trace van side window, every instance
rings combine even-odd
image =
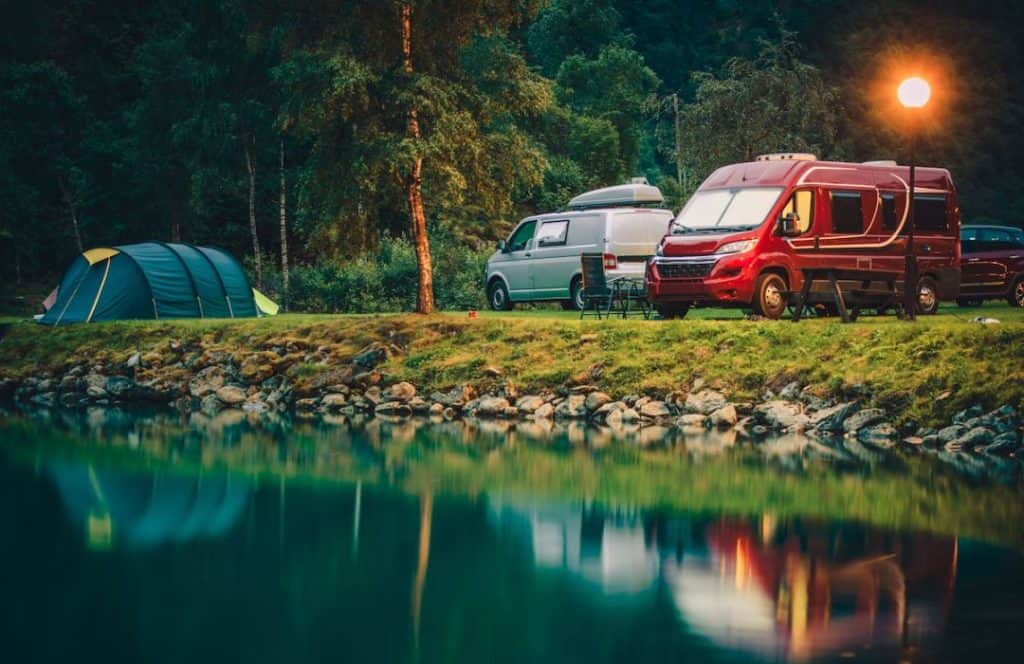
[[[536,220],[530,220],[520,225],[509,240],[507,244],[509,252],[520,251],[526,248],[533,235],[536,225]]]
[[[537,234],[537,246],[540,247],[562,245],[566,244],[567,233],[569,224],[569,220],[559,220],[543,222]]]
[[[832,232],[842,234],[862,234],[864,229],[861,192],[857,191],[832,191],[831,199]]]
[[[915,230],[930,231],[947,231],[946,206],[946,200],[945,195],[914,195],[914,221]]]
[[[797,190],[791,197],[782,210],[781,215],[784,216],[791,212],[796,212],[799,218],[797,226],[800,233],[805,233],[813,227],[814,205],[814,194],[812,190]]]
[[[892,231],[897,228],[899,221],[896,211],[896,201],[895,194],[891,193],[881,193],[882,228],[888,231]]]

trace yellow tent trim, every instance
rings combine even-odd
[[[279,309],[279,305],[260,292],[255,289],[252,289],[254,299],[258,309],[262,314],[272,316],[278,314]]]
[[[91,266],[102,261],[117,255],[120,253],[118,250],[109,248],[96,248],[85,251],[82,256],[88,261]]]

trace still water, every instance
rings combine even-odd
[[[959,478],[924,460],[866,460],[856,466],[786,440],[769,442],[768,451],[706,436],[638,449],[636,441],[606,440],[600,432],[556,430],[531,438],[507,428],[455,424],[356,422],[278,423],[233,416],[210,420],[96,411],[81,416],[0,413],[0,612],[0,661],[91,662],[675,662],[834,661],[903,662],[1018,661],[1024,623],[1024,571],[1019,486],[990,486]]]

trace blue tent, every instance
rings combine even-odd
[[[255,317],[259,314],[252,289],[241,265],[227,252],[214,248],[156,242],[149,242],[108,248],[96,248],[85,252],[70,265],[58,289],[55,303],[39,321],[44,324],[130,319]]]

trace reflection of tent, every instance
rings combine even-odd
[[[87,539],[93,544],[108,544],[96,539],[105,539],[139,548],[155,547],[170,541],[182,542],[205,537],[224,536],[243,514],[249,498],[249,482],[245,478],[228,475],[216,475],[193,477],[170,475],[155,475],[97,471],[90,466],[55,464],[50,469],[66,509],[73,522],[86,528]]]
[[[46,324],[99,321],[103,320],[205,317],[226,318],[258,316],[258,312],[253,293],[243,269],[236,259],[222,250],[188,245],[148,242],[139,244],[89,250],[74,260],[67,270],[57,292],[56,302],[39,321]]]

